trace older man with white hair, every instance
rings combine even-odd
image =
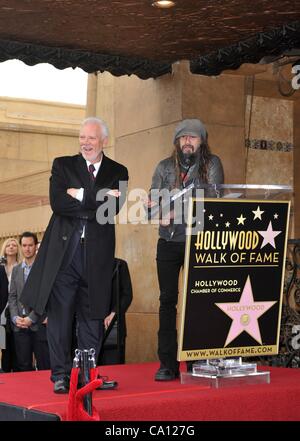
[[[73,321],[76,313],[78,349],[82,350],[94,348],[96,361],[101,346],[103,331],[103,321],[110,311],[112,274],[114,265],[115,239],[115,228],[111,220],[118,211],[125,196],[118,192],[122,182],[128,182],[128,172],[124,166],[108,158],[102,151],[108,141],[108,130],[106,124],[98,118],[87,118],[81,125],[79,137],[80,154],[56,158],[53,163],[50,181],[50,202],[53,213],[43,239],[37,256],[22,293],[22,302],[33,309],[38,314],[43,314],[46,309],[48,320],[48,337],[51,365],[51,379],[54,383],[54,393],[68,393],[69,377],[72,366],[71,347]],[[114,213],[99,222],[97,211],[101,204],[106,203],[113,199]],[[105,193],[105,198],[95,198],[100,190]]]

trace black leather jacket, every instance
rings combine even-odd
[[[169,190],[172,194],[183,189],[183,185],[180,189],[175,189],[176,185],[176,181],[175,166],[173,157],[171,156],[159,162],[153,174],[150,192],[150,198],[153,190],[159,191],[163,189]],[[175,217],[176,221],[167,226],[159,225],[159,236],[168,241],[184,242],[186,236],[185,234],[186,224],[182,215],[183,209],[179,215],[180,219],[176,215],[176,208],[175,211]],[[212,154],[211,157],[208,168],[208,184],[224,184],[224,175],[222,163],[218,156]],[[188,180],[185,184],[185,188],[192,183],[194,184],[195,188],[201,188],[201,183],[203,185],[198,173],[197,167],[193,166],[190,171]],[[187,201],[183,196],[181,199],[183,204],[187,202]],[[214,196],[206,192],[205,192],[205,197]]]

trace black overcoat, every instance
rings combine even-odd
[[[34,310],[37,314],[41,315],[45,312],[48,299],[57,274],[60,268],[74,232],[79,230],[83,222],[85,223],[85,237],[87,272],[91,318],[101,319],[108,315],[111,297],[111,283],[114,264],[115,240],[115,229],[113,223],[99,224],[96,218],[96,214],[98,207],[109,199],[116,201],[115,207],[116,215],[125,197],[123,193],[119,199],[109,195],[104,201],[96,201],[96,193],[102,189],[118,189],[120,181],[128,182],[128,171],[124,166],[104,156],[94,184],[91,181],[84,158],[80,155],[56,158],[53,163],[50,181],[50,202],[53,213],[45,233],[36,258],[23,290],[21,300],[25,304]],[[84,188],[84,198],[81,202],[67,194],[66,189],[71,188],[80,188]]]

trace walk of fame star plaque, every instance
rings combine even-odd
[[[286,251],[288,232],[290,202],[273,200],[219,199],[194,199],[190,203],[184,270],[184,277],[178,350],[178,360],[183,361],[205,360],[205,366],[209,360],[234,358],[238,360],[235,367],[226,365],[229,370],[238,372],[241,357],[271,356],[278,353]],[[197,210],[203,210],[203,223],[192,224]],[[197,371],[208,369],[200,362]]]

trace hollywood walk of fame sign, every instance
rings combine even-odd
[[[231,357],[268,356],[278,353],[281,312],[289,216],[290,202],[273,200],[217,199],[194,199],[190,206],[186,246],[184,273],[184,285],[182,301],[178,355],[178,360],[194,360]],[[194,214],[203,211],[202,221],[193,225],[193,218],[200,219]]]

